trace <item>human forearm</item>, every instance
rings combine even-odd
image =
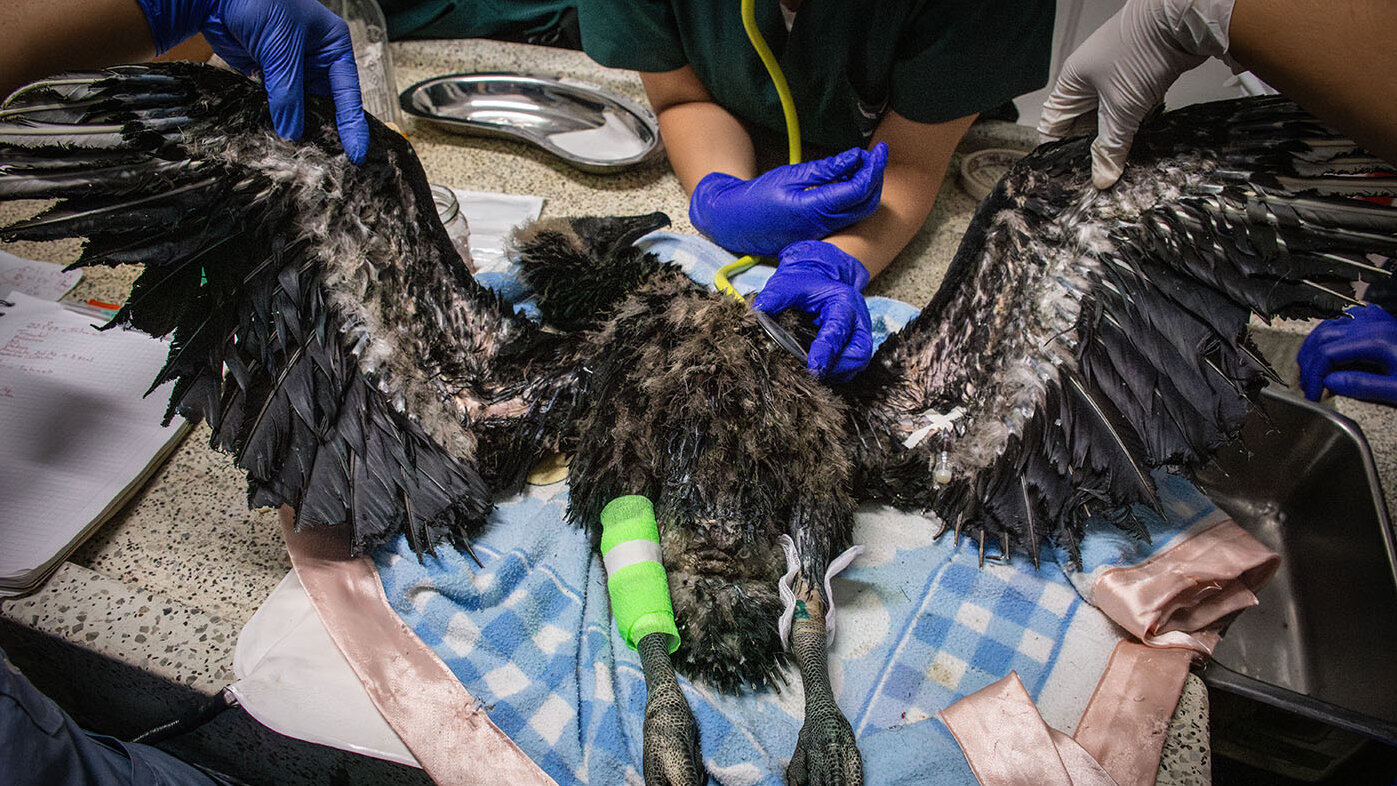
[[[6,43],[0,50],[0,96],[4,96],[25,83],[61,71],[148,60],[155,55],[156,49],[145,17],[135,0],[7,0],[0,4],[0,29],[5,30]]]
[[[711,102],[691,102],[668,107],[658,114],[660,130],[671,165],[686,192],[691,193],[701,178],[712,172],[722,172],[745,180],[756,176],[755,154],[751,140],[740,123],[724,109]]]
[[[1391,42],[1397,30],[1397,7],[1386,0],[1131,0],[1068,58],[1045,106],[1038,128],[1044,139],[1060,139],[1080,132],[1083,121],[1095,120],[1098,134],[1092,145],[1094,184],[1107,189],[1119,179],[1137,128],[1180,75],[1212,56],[1224,56],[1255,73],[1321,119],[1348,134],[1376,154],[1397,164],[1397,108],[1390,99],[1397,87],[1397,73],[1392,69]]]
[[[875,133],[874,142],[885,141],[889,146],[889,158],[884,174],[881,202],[878,209],[869,217],[825,239],[863,262],[873,277],[887,267],[923,225],[934,204],[952,154],[975,117],[969,116],[938,124],[916,123],[889,112]]]
[[[1397,94],[1397,75],[1392,54],[1393,39],[1397,34],[1397,5],[1387,0],[1235,0],[1229,33],[1230,56],[1286,95],[1385,159],[1397,164],[1397,104],[1390,99]]]
[[[686,193],[691,193],[703,176],[711,172],[723,172],[746,180],[756,175],[755,155],[750,137],[737,119],[716,103],[690,66],[685,66],[673,71],[640,74],[643,87],[657,117],[669,160]]]
[[[890,164],[885,171],[882,198],[879,208],[871,217],[825,239],[863,262],[871,276],[876,276],[887,267],[923,224],[932,207],[942,177],[932,177],[912,167]]]

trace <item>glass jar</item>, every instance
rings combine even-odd
[[[357,69],[364,109],[385,123],[398,129],[398,113],[397,92],[387,34],[386,20],[376,0],[321,0],[322,4],[345,20],[349,28]]]
[[[437,213],[451,240],[467,269],[473,273],[475,269],[469,247],[469,229],[465,216],[461,212],[459,202],[454,192],[447,186],[431,183],[430,188]]]

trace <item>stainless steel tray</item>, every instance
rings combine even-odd
[[[400,94],[399,103],[404,112],[458,133],[514,139],[530,143],[586,172],[611,173],[639,165],[658,155],[661,147],[656,119],[649,110],[603,87],[565,78],[509,73],[470,73],[439,76],[413,85]]]
[[[1245,423],[1242,442],[1220,453],[1217,462],[1197,475],[1199,486],[1239,524],[1284,557],[1277,575],[1258,593],[1262,604],[1241,614],[1222,639],[1202,677],[1211,686],[1391,743],[1397,743],[1397,668],[1393,667],[1397,635],[1397,536],[1390,523],[1370,448],[1357,425],[1329,408],[1267,391],[1261,397],[1262,408]]]

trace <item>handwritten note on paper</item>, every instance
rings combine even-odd
[[[15,291],[46,300],[57,300],[74,287],[81,278],[82,270],[64,272],[62,265],[22,258],[0,250],[0,294],[11,291]]]
[[[163,364],[169,344],[140,333],[117,330],[97,332],[94,317],[78,314],[56,303],[12,292],[3,298],[13,306],[0,305],[0,454],[0,590],[22,584],[24,578],[54,565],[92,526],[104,520],[181,434],[179,421],[168,428],[160,426],[167,405],[168,387],[141,397]]]

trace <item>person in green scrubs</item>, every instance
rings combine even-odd
[[[577,48],[576,31],[576,9],[578,0],[378,0],[385,15],[390,39],[416,38],[421,39],[492,38],[517,42]]]
[[[781,263],[767,290],[781,289],[776,298],[759,295],[754,307],[772,311],[799,306],[814,314],[828,344],[839,343],[820,361],[812,345],[811,370],[842,382],[867,363],[872,351],[860,290],[869,277],[883,270],[921,227],[930,211],[954,149],[978,114],[1046,84],[1054,18],[1053,0],[881,0],[869,3],[828,0],[757,0],[757,23],[789,81],[804,141],[817,156],[855,148],[873,152],[886,143],[886,163],[872,213],[863,216],[857,205],[842,216],[857,219],[809,242],[790,243],[776,253]],[[759,175],[757,144],[786,138],[783,115],[776,89],[743,30],[739,0],[700,3],[671,0],[580,0],[578,15],[582,47],[601,65],[638,71],[659,123],[671,165],[692,199],[691,216],[700,229],[731,250],[747,252],[719,236],[747,229],[780,233],[780,227],[749,226],[771,218],[755,202],[742,202],[743,189],[771,204],[787,197],[797,224],[803,210],[824,208],[798,204],[823,190],[808,185],[812,172]],[[760,178],[775,176],[807,185],[795,194],[761,187]],[[837,183],[861,178],[844,163],[828,160],[822,168]],[[875,169],[881,160],[870,153],[861,162]],[[712,173],[721,173],[720,189],[708,188]],[[862,177],[875,189],[879,178]]]
[[[789,81],[809,162],[760,171],[758,147],[784,150],[785,125],[779,97],[742,24],[740,0],[382,0],[392,37],[504,37],[514,40],[580,39],[581,48],[601,65],[638,71],[657,117],[672,167],[691,198],[690,217],[696,228],[731,251],[777,257],[779,268],[752,305],[770,313],[796,307],[812,314],[820,330],[808,353],[811,372],[837,382],[847,382],[872,359],[872,337],[861,289],[901,251],[928,216],[953,151],[977,115],[1046,83],[1054,17],[1054,0],[756,0],[757,23]]]

